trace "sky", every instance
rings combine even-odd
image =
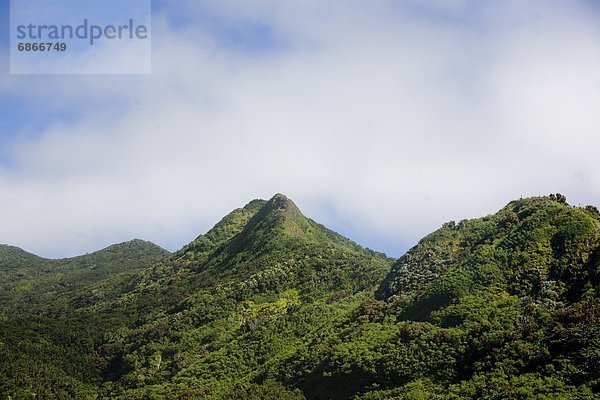
[[[218,0],[164,0],[152,2],[152,73],[148,75],[9,75],[8,0],[0,0],[0,241],[52,258],[74,256],[134,238],[149,240],[174,251],[211,228],[222,216],[252,200],[283,193],[295,201],[305,214],[361,244],[397,257],[445,222],[491,214],[515,198],[561,192],[575,205],[600,204],[600,7],[595,1],[347,0]]]

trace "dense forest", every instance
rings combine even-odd
[[[600,214],[594,206],[572,207],[561,194],[516,200],[494,214],[478,219],[447,223],[423,239],[398,260],[364,248],[304,216],[290,199],[280,194],[267,201],[257,199],[227,215],[208,232],[172,254],[151,243],[135,240],[72,259],[47,260],[11,246],[0,246],[0,399],[295,399],[600,399]]]

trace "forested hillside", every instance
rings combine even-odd
[[[0,313],[44,311],[55,313],[67,310],[72,307],[80,306],[81,301],[91,295],[101,296],[103,291],[109,291],[108,295],[114,295],[116,287],[123,284],[131,273],[150,266],[169,255],[169,252],[152,243],[140,240],[131,241],[114,245],[93,253],[66,259],[45,259],[26,252],[19,248],[0,244],[0,273],[2,277],[0,284]]]
[[[71,260],[47,261],[16,248],[0,247],[0,269],[3,273],[0,330],[0,394],[6,399],[353,399],[600,399],[600,215],[595,207],[570,207],[562,195],[515,200],[497,213],[480,219],[449,223],[426,237],[398,261],[364,248],[303,216],[293,201],[280,194],[267,201],[256,200],[224,217],[214,228],[171,255],[150,243],[135,241]]]

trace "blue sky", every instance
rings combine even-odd
[[[600,148],[600,72],[600,10],[593,1],[477,1],[461,0],[353,1],[163,0],[153,2],[152,75],[9,75],[8,71],[8,0],[0,2],[0,203],[0,243],[9,243],[49,257],[73,256],[138,236],[175,250],[207,230],[227,212],[252,200],[283,192],[296,201],[305,214],[364,245],[397,257],[445,221],[476,217],[493,212],[515,197],[564,192],[572,204],[600,204],[600,170],[595,149]]]

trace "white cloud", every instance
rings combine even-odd
[[[600,62],[597,17],[573,2],[486,3],[473,12],[474,3],[461,1],[400,6],[392,2],[286,2],[254,1],[188,2],[181,0],[172,3],[190,17],[199,13],[217,15],[233,24],[257,20],[272,27],[284,45],[274,49],[242,49],[224,46],[199,24],[172,27],[161,14],[154,17],[153,75],[146,77],[9,77],[0,82],[0,91],[16,93],[26,91],[29,101],[48,101],[59,110],[74,106],[82,115],[73,122],[49,126],[41,136],[18,142],[11,151],[14,167],[0,171],[0,240],[48,255],[71,255],[138,236],[175,249],[207,229],[226,212],[253,198],[284,192],[297,201],[308,215],[378,249],[393,250],[396,254],[445,221],[490,213],[515,197],[562,191],[571,196],[571,202],[600,203],[600,170],[593,156],[599,146]]]

